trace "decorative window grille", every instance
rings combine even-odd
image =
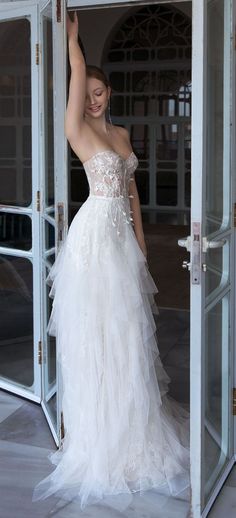
[[[182,12],[170,5],[150,5],[138,9],[133,7],[130,13],[110,35],[106,44],[103,55],[102,66],[109,78],[112,88],[111,112],[113,123],[125,126],[129,129],[133,146],[140,162],[136,175],[142,207],[148,209],[180,211],[188,212],[190,204],[191,119],[191,20]],[[84,179],[72,178],[72,182],[78,193],[79,183],[81,181],[80,201],[86,198],[87,193]],[[77,165],[74,157],[71,164]]]

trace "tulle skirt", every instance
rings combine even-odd
[[[90,195],[74,218],[48,278],[51,288],[50,295],[54,299],[48,327],[49,333],[57,337],[57,356],[61,369],[63,386],[62,406],[64,418],[65,434],[59,449],[49,455],[50,462],[57,467],[34,487],[33,501],[54,495],[67,500],[78,499],[82,509],[87,505],[118,494],[130,494],[154,489],[167,495],[178,496],[189,488],[189,413],[167,395],[169,378],[162,365],[158,350],[154,315],[157,311],[154,296],[157,292],[157,288],[149,272],[146,259],[139,246],[129,219],[128,199],[124,200]]]

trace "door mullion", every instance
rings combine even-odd
[[[202,289],[201,285],[191,284],[191,299],[190,304],[191,310],[190,353],[190,369],[191,375],[190,398],[191,423],[190,430],[191,466],[191,502],[192,514],[194,518],[201,518],[202,476],[201,465],[202,451],[203,411],[202,404],[204,391],[202,370],[204,365],[202,350],[202,334],[203,312]],[[205,30],[204,18],[205,16],[205,0],[193,0],[192,5],[193,26],[192,41],[192,54],[193,58],[192,63],[192,161],[191,170],[192,181],[191,204],[191,233],[193,237],[193,227],[194,223],[200,223],[201,229],[202,215],[202,188],[204,165],[204,145],[205,137],[204,114],[204,69],[205,65],[204,52]],[[191,254],[191,259],[193,256],[193,239],[192,237]]]
[[[40,182],[39,141],[39,107],[39,66],[36,62],[35,55],[36,44],[38,44],[39,33],[38,22],[38,6],[32,7],[31,26],[31,80],[32,90],[31,99],[32,121],[32,169],[33,173],[32,178],[32,235],[33,267],[33,286],[34,308],[33,314],[34,316],[34,376],[35,392],[41,399],[41,366],[38,361],[38,345],[41,340],[41,321],[40,317],[41,313],[40,286],[41,269],[40,252],[40,241],[41,237],[40,220],[40,213],[37,209],[37,194],[40,189]]]

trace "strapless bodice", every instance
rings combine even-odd
[[[112,150],[104,150],[95,154],[89,159],[82,164],[84,168],[87,176],[90,190],[90,195],[93,195],[105,197],[123,197],[125,198],[129,196],[129,182],[133,179],[133,174],[138,165],[138,160],[135,154],[132,152],[127,159],[122,158],[119,154]]]

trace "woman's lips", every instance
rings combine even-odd
[[[101,105],[94,107],[90,107],[89,110],[93,112],[96,112],[100,110],[101,106]]]

